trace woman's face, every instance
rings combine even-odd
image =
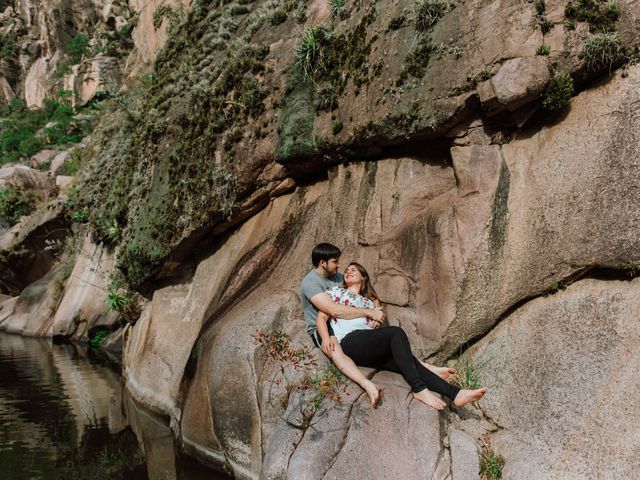
[[[346,286],[348,286],[359,283],[363,283],[363,276],[354,265],[349,265],[345,271],[344,277]]]

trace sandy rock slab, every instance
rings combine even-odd
[[[483,402],[484,411],[502,430],[491,437],[494,447],[506,460],[502,478],[568,479],[634,478],[640,466],[640,457],[636,454],[640,448],[640,404],[634,400],[640,395],[640,384],[637,380],[637,373],[640,368],[640,320],[637,314],[640,304],[640,279],[629,281],[608,281],[585,279],[556,294],[533,300],[516,311],[471,349],[471,354],[476,360],[489,362],[483,376],[484,384],[490,389]]]

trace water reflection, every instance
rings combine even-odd
[[[194,480],[202,478],[228,479],[193,462],[176,456],[172,434],[166,422],[135,405],[123,392],[119,373],[98,362],[83,348],[69,344],[53,344],[48,340],[29,338],[0,333],[0,467],[3,479],[109,479]]]

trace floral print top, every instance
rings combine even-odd
[[[335,303],[360,308],[374,308],[375,304],[369,299],[361,295],[352,292],[341,286],[334,286],[326,292]],[[341,319],[331,319],[331,326],[336,337],[340,342],[348,334],[355,330],[372,329],[371,323],[367,317],[361,317],[349,320]]]

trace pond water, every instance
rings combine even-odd
[[[138,407],[124,391],[117,367],[110,366],[98,352],[71,344],[53,344],[50,340],[30,338],[0,333],[0,476],[3,480],[50,479],[86,480],[127,479],[173,480],[230,479],[226,475],[207,468],[188,458],[177,454],[173,437],[166,420]]]

